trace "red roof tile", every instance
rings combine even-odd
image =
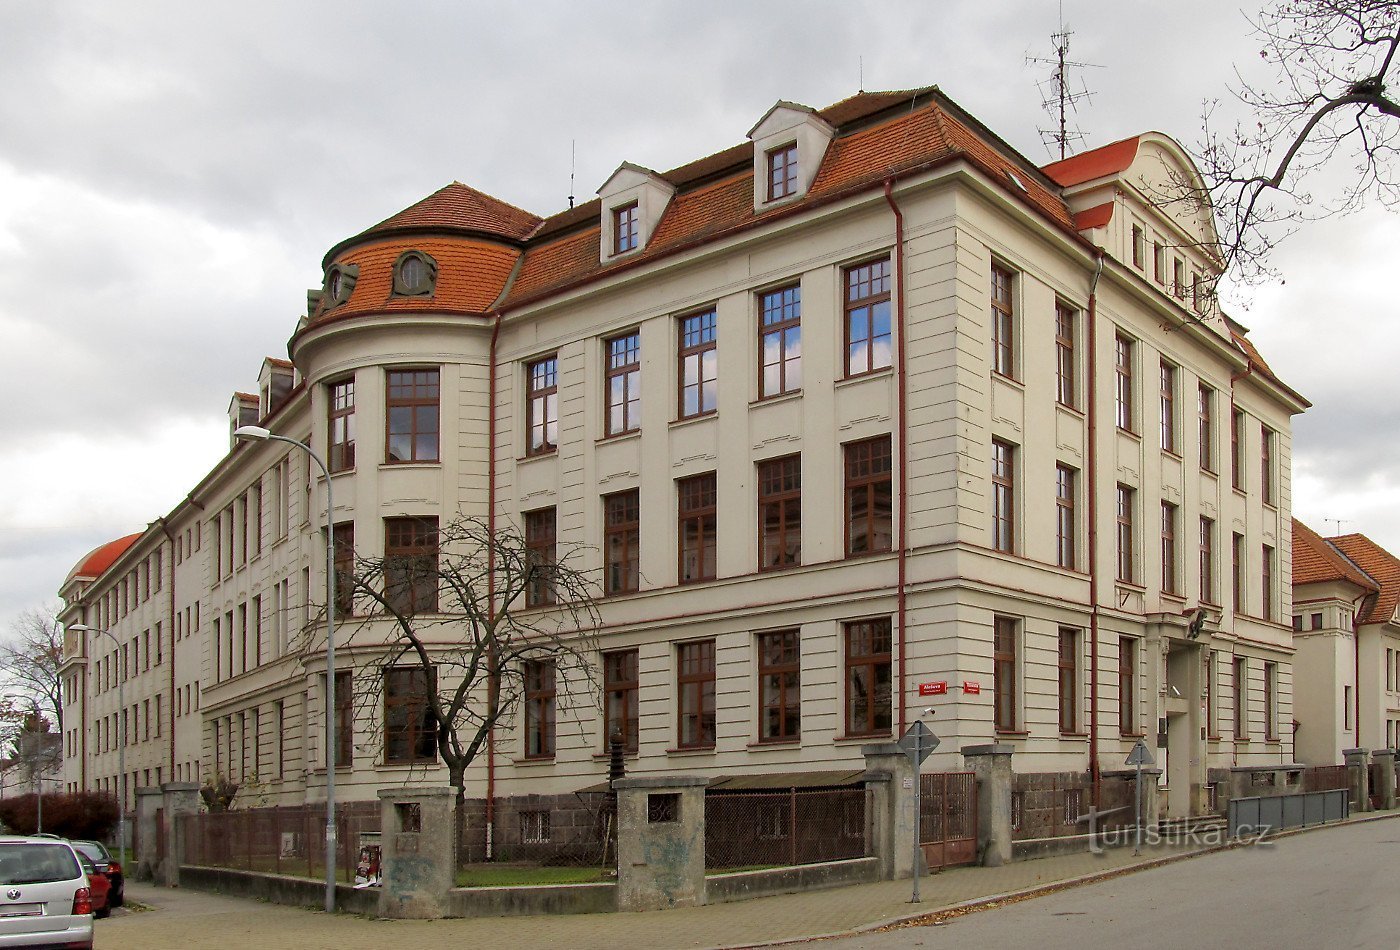
[[[1378,584],[1323,538],[1299,520],[1292,519],[1292,581],[1295,586],[1332,581],[1345,581],[1371,592],[1379,590]]]
[[[1400,601],[1400,560],[1362,534],[1350,534],[1328,539],[1329,543],[1348,558],[1367,575],[1379,584],[1379,594],[1365,602],[1358,618],[1359,623],[1375,623],[1386,622],[1393,616]]]
[[[141,537],[141,533],[135,533],[106,543],[96,548],[83,558],[69,574],[67,580],[78,578],[95,578],[104,572]]]
[[[1043,166],[1042,171],[1062,187],[1070,187],[1081,183],[1121,172],[1128,168],[1136,156],[1141,136],[1135,136]]]
[[[337,256],[336,263],[359,265],[359,273],[350,297],[343,305],[328,309],[322,306],[313,322],[370,312],[434,311],[483,313],[489,310],[502,291],[520,253],[516,248],[483,240],[445,236],[384,239],[354,246]],[[437,262],[437,280],[433,296],[392,296],[392,268],[402,252],[417,249],[432,257]]]
[[[518,241],[524,239],[538,227],[542,219],[533,214],[458,182],[452,182],[427,197],[342,243],[332,250],[332,255],[342,247],[357,243],[370,236],[402,231],[461,230],[473,231]]]

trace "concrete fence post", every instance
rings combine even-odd
[[[620,911],[641,911],[706,904],[705,857],[706,824],[705,815],[705,788],[709,780],[699,776],[658,776],[618,779],[612,784],[617,794],[618,858],[617,906]]]
[[[455,885],[456,865],[455,788],[415,788],[397,787],[378,791],[381,813],[381,883],[378,912],[381,917],[400,919],[435,919],[447,916],[449,892]]]
[[[978,850],[984,866],[999,867],[1012,860],[1012,746],[991,744],[965,747],[961,751],[967,766],[977,777],[978,811]]]
[[[1380,809],[1390,810],[1396,808],[1396,788],[1395,777],[1396,749],[1385,749],[1372,752],[1372,758],[1376,766],[1377,778],[1377,794],[1380,800],[1379,805]]]
[[[185,862],[185,848],[183,822],[179,819],[185,815],[198,813],[201,801],[199,793],[200,784],[192,782],[170,782],[161,785],[163,818],[166,824],[165,853],[162,857],[159,881],[168,887],[178,887],[180,866]]]
[[[163,801],[161,789],[156,787],[140,787],[135,789],[137,842],[139,843],[139,852],[135,857],[134,880],[142,881],[155,880],[161,864],[161,857],[157,852],[158,838],[156,826],[158,817],[157,812],[162,807]]]
[[[1359,813],[1372,811],[1370,799],[1368,750],[1357,748],[1343,751],[1348,774],[1350,793],[1353,801],[1354,811]]]
[[[886,880],[907,878],[913,875],[913,847],[917,826],[917,817],[914,812],[913,784],[915,772],[911,759],[898,743],[879,743],[861,746],[866,766],[865,780],[872,791],[872,813],[868,821],[871,837],[871,853],[880,859],[881,877]]]

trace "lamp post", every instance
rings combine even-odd
[[[126,710],[124,699],[124,679],[127,672],[123,663],[119,660],[117,681],[119,709],[118,722],[119,790],[119,814],[118,818],[119,846],[122,861],[127,862],[126,845],[126,785],[125,752],[127,739]],[[114,634],[107,630],[79,623],[70,625],[66,629],[79,632],[100,634],[112,640],[118,657],[122,656],[121,645]]]
[[[335,910],[336,864],[335,781],[336,748],[335,719],[335,639],[334,630],[335,596],[333,513],[331,478],[326,464],[311,447],[297,440],[273,433],[261,426],[245,425],[237,428],[233,434],[235,438],[247,441],[274,441],[286,443],[303,450],[321,471],[326,486],[326,614],[327,628],[324,733],[326,781],[325,870],[324,910],[329,913]]]

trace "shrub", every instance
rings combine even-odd
[[[89,792],[45,794],[43,798],[43,831],[67,838],[101,840],[110,836],[117,823],[118,806],[114,796]],[[31,794],[0,800],[0,822],[16,834],[33,834],[37,829],[37,809],[36,795]]]

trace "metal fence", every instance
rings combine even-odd
[[[713,791],[706,794],[706,867],[711,870],[803,864],[864,857],[867,853],[866,817],[868,792],[862,787],[836,789],[768,791]]]
[[[508,797],[496,800],[492,817],[492,850],[489,863],[483,845],[485,837],[485,814],[479,802],[469,803],[462,822],[458,853],[459,868],[497,864],[543,867],[564,867],[616,869],[616,805],[611,796],[596,791],[564,794]]]
[[[225,812],[187,814],[178,817],[183,841],[184,864],[238,869],[320,879],[325,875],[325,810],[323,805],[230,810]],[[353,884],[363,835],[377,835],[381,827],[378,802],[350,802],[337,806],[337,879]]]
[[[971,772],[925,774],[920,776],[920,804],[919,841],[928,867],[933,868],[975,863],[977,855],[977,835],[978,819],[976,774]]]
[[[1305,827],[1344,819],[1349,816],[1350,804],[1345,788],[1325,791],[1291,795],[1234,799],[1229,802],[1227,818],[1229,834],[1233,837],[1243,834],[1256,834],[1296,827]]]
[[[1302,790],[1306,793],[1334,790],[1350,790],[1350,782],[1347,767],[1343,765],[1310,767],[1303,769],[1302,784]]]

